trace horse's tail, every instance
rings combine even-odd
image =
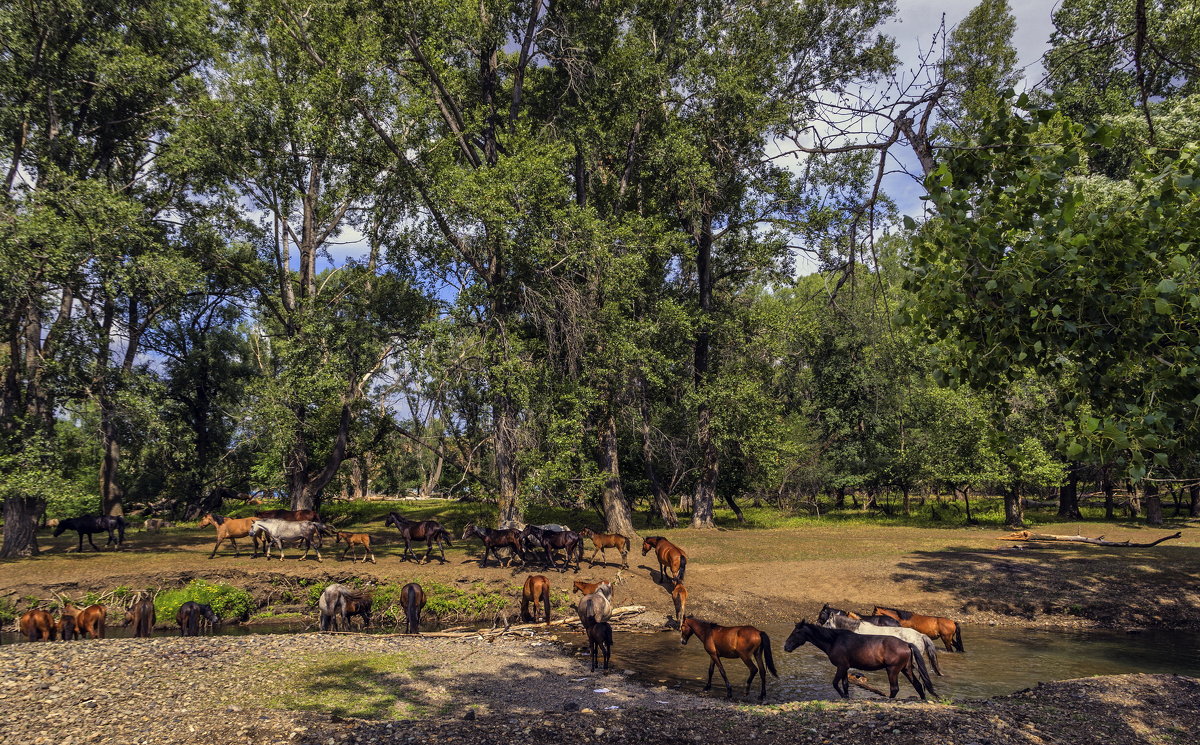
[[[686,570],[687,564],[687,557],[681,553],[680,556],[679,572],[677,577],[678,581],[682,583],[684,580],[684,574]]]
[[[956,621],[955,624],[955,628],[953,640],[953,647],[959,652],[964,652],[964,650],[961,633],[961,624]]]
[[[913,645],[909,643],[910,654],[920,677],[922,683],[929,693],[936,695],[936,692],[930,678],[923,658],[918,649]]]
[[[761,647],[763,649],[765,662],[768,670],[777,678],[779,677],[773,661],[770,638],[766,632],[760,631]]]
[[[544,605],[545,619],[546,623],[550,623],[551,611],[551,603],[549,582],[542,585],[541,594],[541,599]]]
[[[931,639],[923,636],[922,641],[925,654],[937,676],[943,676],[939,662],[936,647]]]
[[[411,634],[419,632],[419,628],[417,600],[417,591],[409,589],[404,599],[407,625],[407,632]]]
[[[200,613],[198,608],[193,608],[188,616],[187,623],[189,636],[199,636],[199,617]]]

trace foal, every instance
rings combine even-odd
[[[608,622],[599,622],[586,626],[591,658],[591,671],[595,672],[597,661],[597,653],[601,651],[603,658],[603,669],[608,671],[612,644],[612,628]]]
[[[353,548],[356,556],[351,560],[357,563],[358,548],[361,547],[364,551],[362,562],[366,563],[368,555],[372,564],[377,563],[371,548],[371,538],[369,534],[357,533],[351,533],[339,531],[335,533],[335,546],[344,540],[347,545],[339,560],[344,560],[347,553]]]
[[[75,613],[75,633],[80,638],[87,637],[93,639],[105,639],[105,633],[107,610],[104,605],[94,604]]]
[[[43,609],[34,609],[25,612],[19,619],[19,630],[22,635],[27,637],[30,642],[55,640],[57,626],[51,614]]]
[[[686,616],[681,623],[681,644],[686,645],[693,634],[700,639],[711,659],[705,692],[712,688],[712,678],[714,667],[719,668],[727,689],[727,698],[732,698],[733,691],[720,658],[740,658],[751,671],[745,686],[748,695],[756,673],[760,678],[760,702],[766,698],[766,673],[768,669],[775,678],[779,677],[773,662],[769,636],[753,626],[725,627]]]
[[[597,533],[587,528],[583,528],[577,532],[583,538],[590,538],[595,548],[589,562],[594,567],[596,555],[599,552],[606,567],[608,563],[606,553],[607,548],[615,548],[622,558],[622,568],[628,568],[627,556],[629,549],[629,539],[623,535],[617,534]]]

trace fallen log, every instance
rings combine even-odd
[[[553,627],[570,626],[580,626],[581,622],[576,616],[551,620],[549,624],[543,622],[525,623],[490,629],[485,629],[458,631],[448,630],[447,631],[422,633],[421,636],[436,638],[461,638],[476,637],[485,638],[502,635],[508,633],[516,633]],[[639,614],[645,611],[645,606],[635,605],[616,608],[612,612],[610,621],[620,621],[627,617]],[[397,634],[393,636],[409,636],[406,634]],[[341,633],[357,633],[355,632],[337,632]]]
[[[1177,532],[1148,543],[1136,543],[1129,541],[1110,541],[1101,536],[1094,538],[1077,535],[1070,536],[1066,535],[1045,534],[1035,533],[1026,530],[1015,532],[1005,536],[996,537],[997,540],[1021,541],[1051,541],[1084,543],[1112,547],[1152,547],[1168,540],[1181,538],[1181,532]]]
[[[888,698],[888,695],[881,690],[872,686],[867,682],[867,678],[863,675],[855,673],[849,673],[848,678],[849,682],[859,687],[874,693],[884,698]]]

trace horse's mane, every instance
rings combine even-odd
[[[722,626],[714,622],[709,621],[694,617],[689,615],[684,620],[690,620],[700,625],[710,628],[717,628]]]
[[[824,641],[834,641],[840,633],[854,633],[845,630],[828,628],[812,622],[804,621],[804,625],[816,636],[820,638]]]
[[[913,617],[913,613],[910,611],[887,607],[882,606],[878,606],[879,608],[896,613],[901,620],[909,620]]]
[[[226,521],[227,517],[217,514],[212,514],[213,519],[217,525],[222,525]]]

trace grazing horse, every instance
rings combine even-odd
[[[499,553],[498,548],[508,548],[525,562],[526,558],[522,545],[521,532],[514,529],[491,529],[478,526],[469,522],[464,528],[460,541],[465,541],[469,538],[476,537],[482,541],[484,548],[484,554],[481,560],[480,567],[486,567],[489,551],[495,554],[498,565],[503,565],[503,561]],[[512,561],[512,556],[509,556],[509,566]]]
[[[321,631],[337,630],[339,618],[349,629],[349,622],[346,611],[346,600],[355,593],[354,589],[348,586],[339,584],[333,584],[326,587],[319,599],[319,626]]]
[[[149,599],[143,599],[133,604],[125,613],[124,626],[134,625],[134,638],[151,637],[153,628],[156,621],[156,613],[153,601]]]
[[[693,634],[700,639],[711,659],[705,691],[711,690],[714,666],[719,668],[727,689],[727,698],[733,698],[733,691],[720,658],[740,658],[750,670],[745,692],[749,694],[752,682],[757,673],[760,678],[760,702],[766,698],[766,674],[768,670],[777,678],[779,677],[773,662],[769,636],[753,626],[726,627],[686,616],[681,623],[681,644],[686,645]]]
[[[583,596],[577,603],[577,613],[585,629],[592,624],[609,621],[612,613],[612,606],[611,597],[613,589],[611,583],[605,581],[599,583],[595,592]]]
[[[686,607],[688,595],[688,591],[682,582],[676,582],[671,594],[677,622],[681,625],[686,613]]]
[[[860,634],[895,637],[923,651],[934,671],[938,676],[942,676],[936,648],[930,639],[914,629],[899,627],[883,627],[864,621],[853,619],[847,615],[834,613],[822,625],[828,628],[847,630]]]
[[[76,619],[74,615],[64,614],[60,618],[56,624],[56,629],[62,641],[71,641],[76,638],[75,627],[75,623]]]
[[[79,541],[77,552],[82,552],[85,533],[89,543],[95,551],[101,551],[95,545],[91,535],[106,531],[109,537],[106,546],[116,543],[118,547],[122,545],[124,540],[124,532],[129,523],[121,516],[82,516],[61,520],[55,528],[53,535],[57,537],[69,529],[78,531]]]
[[[544,621],[549,625],[551,618],[550,581],[543,575],[531,575],[525,581],[522,593],[521,616],[523,622],[533,622],[533,616],[529,611],[529,607],[532,602],[535,612],[540,601],[544,606]]]
[[[643,543],[642,552],[643,557],[650,551],[654,550],[659,563],[659,572],[665,579],[667,567],[671,570],[674,579],[678,582],[684,581],[684,574],[686,570],[687,562],[687,555],[682,549],[668,541],[665,537],[658,536],[645,538]]]
[[[873,613],[895,618],[901,626],[914,629],[933,639],[941,639],[947,651],[964,652],[961,634],[961,627],[959,623],[952,619],[944,617],[923,615],[909,611],[879,606],[874,606]]]
[[[339,560],[344,560],[347,552],[354,548],[355,550],[355,557],[352,561],[357,562],[357,548],[361,547],[364,551],[362,562],[366,563],[368,555],[372,564],[377,563],[371,548],[371,538],[369,534],[357,533],[351,533],[339,531],[335,533],[335,546],[345,541],[347,546]]]
[[[406,560],[410,552],[415,560],[417,555],[411,551],[411,541],[425,541],[427,545],[427,551],[423,561],[430,561],[433,543],[436,541],[441,554],[440,559],[442,563],[446,563],[443,544],[443,539],[446,545],[452,546],[450,535],[438,521],[431,520],[421,521],[412,521],[395,512],[391,512],[385,522],[385,527],[394,525],[400,533],[405,542],[405,549],[402,555],[402,560]]]
[[[251,535],[251,528],[259,518],[253,517],[235,519],[209,513],[205,515],[198,525],[199,529],[211,525],[216,529],[216,542],[210,555],[210,559],[214,558],[217,550],[223,541],[228,540],[233,546],[235,550],[235,557],[240,557],[240,552],[235,539],[240,538],[251,537],[254,552],[252,558],[258,557],[258,539]]]
[[[575,572],[580,571],[580,563],[582,559],[583,549],[582,539],[578,533],[568,530],[551,530],[543,527],[527,525],[521,533],[522,539],[528,546],[543,549],[545,557],[545,565],[549,568],[557,568],[557,563],[553,555],[554,551],[563,550],[565,554],[563,567],[559,571],[566,572],[569,567],[573,556],[575,556]]]
[[[320,524],[308,521],[298,522],[278,519],[257,519],[250,529],[251,538],[258,536],[263,540],[266,557],[269,561],[270,546],[274,545],[279,551],[279,560],[284,561],[284,552],[283,543],[287,541],[303,541],[306,550],[301,560],[306,559],[311,551],[315,552],[317,561],[322,562],[319,549]]]
[[[41,609],[33,609],[25,612],[20,618],[18,626],[20,634],[26,637],[30,642],[43,641],[54,641],[57,629],[55,621],[50,613]]]
[[[176,620],[180,628],[181,636],[200,636],[200,622],[203,618],[213,625],[217,624],[219,620],[211,606],[193,601],[187,601],[181,605],[177,612]]]
[[[420,614],[426,603],[425,593],[418,583],[408,583],[401,590],[401,600],[406,614],[406,634],[420,634]]]
[[[93,604],[75,614],[75,632],[80,638],[87,637],[93,639],[105,639],[107,614],[106,606],[98,604]]]
[[[577,579],[573,584],[572,592],[578,592],[584,595],[593,594],[603,582],[588,583]]]
[[[623,568],[628,568],[627,556],[629,549],[629,539],[623,535],[617,534],[597,533],[587,528],[583,528],[577,533],[583,538],[590,538],[594,546],[594,550],[589,562],[594,567],[596,554],[600,553],[604,566],[608,565],[606,554],[607,548],[614,548],[621,555]]]
[[[598,622],[586,627],[591,658],[591,671],[594,672],[596,668],[598,650],[603,656],[603,669],[608,671],[612,644],[612,628],[608,622]]]
[[[844,698],[849,698],[848,670],[853,668],[866,671],[886,669],[890,686],[890,697],[894,698],[899,690],[898,675],[902,672],[923,700],[926,692],[935,693],[919,651],[915,646],[893,637],[855,634],[849,631],[827,628],[801,620],[785,642],[784,651],[790,652],[807,642],[811,642],[825,653],[829,660],[837,669],[833,681],[834,688]],[[914,663],[920,679],[914,673]]]

